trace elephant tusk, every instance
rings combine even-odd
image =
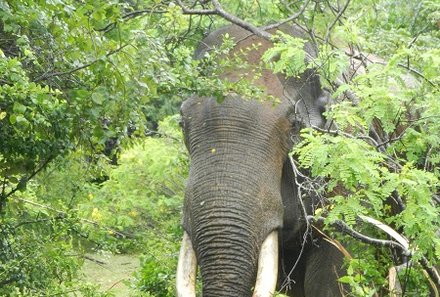
[[[275,291],[276,287],[278,270],[278,231],[274,231],[270,233],[262,244],[258,262],[258,269],[256,283],[253,295],[253,297],[265,297],[274,296]]]
[[[178,297],[196,297],[195,286],[196,279],[197,261],[196,256],[189,236],[185,230],[184,232],[178,262],[176,277],[176,288]]]

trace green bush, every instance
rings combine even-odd
[[[180,218],[183,190],[183,182],[187,174],[187,160],[177,122],[178,116],[168,118],[160,123],[158,136],[135,140],[131,147],[122,151],[118,166],[109,166],[105,159],[87,159],[80,151],[63,158],[58,158],[44,171],[28,184],[26,191],[16,192],[8,204],[7,210],[0,223],[0,296],[7,294],[14,296],[39,296],[49,292],[81,292],[83,296],[101,296],[95,288],[81,280],[81,270],[84,253],[91,250],[109,250],[115,252],[142,252],[142,267],[133,285],[142,294],[149,292],[155,296],[172,296],[178,247],[181,237]],[[96,182],[97,177],[107,180],[101,184]]]
[[[157,136],[136,140],[130,148],[122,151],[119,160],[119,165],[111,168],[107,171],[108,180],[102,183],[100,187],[87,194],[88,201],[79,206],[81,214],[103,226],[112,228],[104,231],[92,225],[85,226],[92,238],[99,242],[103,243],[103,247],[118,252],[142,252],[141,269],[136,275],[136,279],[133,285],[141,296],[174,296],[174,283],[178,252],[182,231],[180,226],[181,208],[183,197],[184,181],[187,175],[187,159],[180,129],[178,125],[178,116],[171,116],[160,122]],[[129,236],[124,239],[113,231]]]
[[[78,222],[75,214],[55,215],[32,205],[24,204],[17,202],[10,202],[6,213],[0,220],[0,296],[44,296],[52,294],[66,295],[68,292],[77,293],[81,292],[82,296],[92,297],[97,296],[108,296],[98,292],[94,286],[81,280],[80,270],[83,262],[82,252],[74,248],[73,241],[75,237],[74,229]],[[28,201],[33,198],[29,195],[32,191],[28,190],[25,195],[19,195]],[[11,213],[19,215],[12,218]]]

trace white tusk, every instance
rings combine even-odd
[[[184,233],[180,250],[176,277],[176,281],[177,297],[196,297],[195,286],[196,279],[197,261],[196,256],[189,236],[185,230]]]
[[[387,225],[373,218],[366,216],[362,215],[358,215],[362,220],[374,225],[375,226],[380,229],[387,233],[387,234],[393,238],[399,243],[407,250],[409,250],[409,242],[406,238],[401,235],[396,231]]]
[[[265,297],[274,296],[276,287],[278,270],[278,232],[274,231],[270,233],[262,244],[258,262],[258,269],[255,288],[254,290],[253,297]]]

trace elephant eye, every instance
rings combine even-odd
[[[326,106],[320,105],[318,108],[319,114],[322,115],[326,112]]]
[[[183,113],[184,109],[183,107],[185,103],[186,102],[183,102],[180,108],[180,116],[178,124],[183,130],[184,126],[184,111]]]
[[[328,88],[323,88],[323,89],[320,96],[318,98],[317,103],[317,107],[320,114],[323,115],[324,112],[326,112],[328,107],[331,103],[331,95],[330,90],[326,89]]]
[[[297,120],[296,120],[292,122],[291,129],[292,133],[296,134],[300,134],[299,133],[302,127],[301,122]]]

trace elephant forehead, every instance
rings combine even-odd
[[[207,97],[199,97],[195,96],[187,100],[182,104],[181,111],[183,120],[220,121],[227,121],[240,120],[245,122],[248,121],[253,124],[269,124],[280,120],[287,119],[289,111],[293,109],[292,106],[285,106],[288,104],[284,103],[274,104],[270,102],[263,102],[255,100],[249,100],[243,99],[238,95],[227,95],[223,102],[219,103],[215,98]]]
[[[267,96],[272,96],[278,99],[282,99],[286,94],[283,82],[282,75],[274,74],[272,70],[268,69],[266,64],[262,61],[262,57],[266,51],[274,46],[272,42],[257,36],[246,30],[238,26],[228,26],[212,33],[202,42],[196,52],[196,58],[203,59],[205,54],[214,48],[221,46],[226,34],[236,42],[234,46],[227,54],[219,56],[218,59],[227,59],[231,62],[226,64],[227,66],[223,66],[220,77],[222,79],[234,83],[246,80],[251,84],[262,89]],[[279,29],[274,29],[269,32],[274,33]],[[287,28],[278,28],[285,32]]]
[[[217,103],[214,98],[197,100],[185,108],[182,116],[184,125],[184,133],[189,145],[191,149],[204,144],[221,145],[232,147],[234,144],[239,147],[246,143],[262,146],[269,150],[272,147],[278,147],[283,150],[287,144],[288,138],[291,127],[290,122],[285,110],[275,107],[270,104],[249,101],[233,98],[227,98],[223,103]]]

